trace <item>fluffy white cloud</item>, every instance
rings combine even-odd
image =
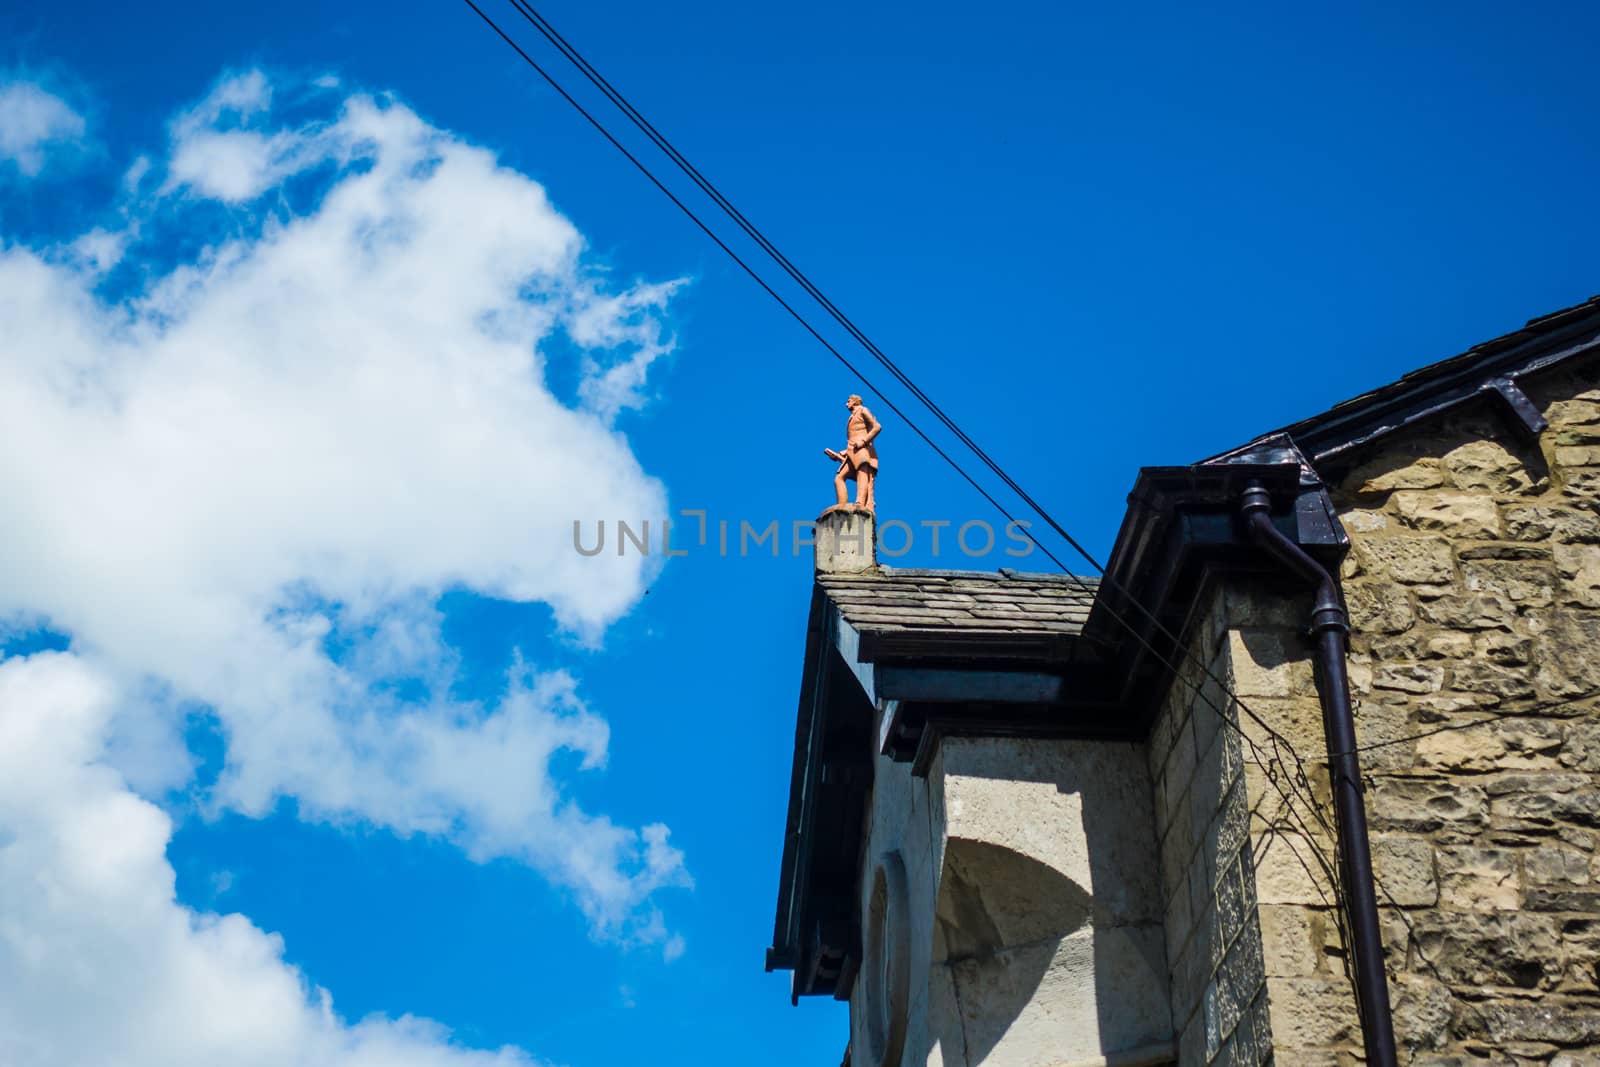
[[[26,81],[12,81],[0,86],[0,161],[9,161],[25,176],[36,176],[43,168],[52,149],[79,141],[85,133],[85,119],[63,100],[35,83]]]
[[[330,996],[284,962],[282,942],[239,915],[199,914],[175,902],[175,875],[164,854],[172,826],[163,811],[132,793],[104,760],[116,687],[71,655],[49,654],[0,662],[0,989],[0,1063],[44,1067],[115,1063],[129,1067],[287,1067],[533,1067],[519,1050],[475,1051],[452,1045],[444,1028],[422,1019],[374,1017],[351,1024],[336,1015]]]
[[[252,127],[251,122],[271,110],[273,92],[266,75],[257,69],[225,79],[203,100],[178,115],[171,124],[172,148],[166,191],[185,186],[203,196],[236,203],[254,199],[286,177],[319,161],[348,143],[337,128],[326,138],[316,136],[316,129],[263,131]]]
[[[226,767],[209,801],[256,815],[293,796],[303,817],[365,823],[452,839],[475,858],[509,857],[529,864],[572,895],[598,936],[680,952],[655,903],[656,890],[689,882],[664,826],[624,827],[579,805],[550,765],[558,750],[577,752],[586,771],[605,763],[607,724],[581,704],[570,676],[520,668],[503,696],[482,705],[455,697],[456,656],[441,640],[435,601],[448,588],[551,606],[562,628],[590,640],[638,599],[654,564],[635,555],[585,558],[572,549],[572,520],[666,514],[666,499],[609,420],[640,400],[645,368],[668,348],[660,314],[676,282],[613,287],[585,263],[582,237],[535,183],[392,101],[314,91],[326,115],[292,126],[275,122],[273,84],[253,72],[228,79],[173,123],[170,157],[139,168],[127,225],[48,250],[6,244],[0,263],[0,614],[49,620],[119,693],[112,738],[118,767],[143,789],[178,784],[188,764],[173,738],[185,702],[213,707],[226,737]],[[107,301],[101,281],[122,255],[146,273],[164,250],[153,236],[220,213],[243,227],[155,275],[130,298]],[[581,350],[577,407],[564,404],[546,384],[545,352],[560,333]],[[321,183],[308,204],[303,183]]]

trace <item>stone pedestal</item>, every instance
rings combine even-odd
[[[875,569],[875,522],[872,512],[850,508],[839,508],[826,511],[817,519],[815,527],[815,569],[818,574],[849,574],[866,572]]]

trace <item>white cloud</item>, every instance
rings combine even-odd
[[[175,902],[175,873],[164,857],[172,826],[161,810],[132,793],[104,760],[116,687],[72,655],[46,654],[0,663],[0,989],[0,1063],[44,1067],[115,1063],[127,1067],[289,1067],[533,1067],[519,1050],[475,1051],[451,1044],[447,1030],[423,1019],[374,1017],[351,1023],[338,1016],[330,997],[283,960],[283,941],[239,916],[195,912]]]
[[[272,86],[259,69],[224,78],[196,105],[178,114],[171,124],[172,147],[165,192],[185,187],[204,197],[236,203],[252,200],[294,173],[320,161],[350,143],[336,131],[327,136],[318,136],[317,125],[295,130],[262,131],[251,127],[252,121],[265,116],[272,106]]]
[[[326,158],[329,153],[347,145],[337,130],[327,137],[319,137],[317,127],[264,132],[249,125],[270,110],[274,93],[264,73],[255,70],[222,79],[203,100],[176,116],[170,127],[172,143],[166,191],[187,187],[199,195],[236,203],[255,199],[288,176]]]
[[[51,151],[81,141],[86,127],[84,118],[64,101],[35,83],[24,81],[11,81],[0,85],[0,162],[9,161],[25,176],[33,177],[41,172]]]
[[[650,365],[673,348],[671,341],[663,337],[660,312],[683,284],[682,280],[656,285],[639,285],[630,290],[591,302],[575,314],[567,327],[575,341],[589,349],[584,366],[586,375],[579,391],[585,403],[609,422],[624,410],[641,408],[647,402],[644,389]]]
[[[551,606],[561,627],[590,641],[640,597],[654,561],[578,554],[571,545],[572,520],[666,515],[665,495],[608,420],[640,399],[645,367],[667,349],[660,315],[676,283],[607,288],[585,263],[583,238],[536,184],[396,103],[318,92],[334,112],[300,127],[273,125],[274,86],[254,72],[228,79],[177,121],[162,195],[138,202],[137,221],[52,250],[9,244],[0,253],[0,458],[0,614],[47,619],[118,691],[111,749],[118,767],[144,791],[183,783],[190,763],[174,739],[185,703],[212,706],[226,736],[226,766],[209,799],[216,806],[258,815],[290,795],[304,818],[364,822],[452,839],[474,858],[513,857],[569,892],[599,937],[681,951],[654,900],[657,890],[689,881],[663,826],[624,827],[579,805],[549,764],[558,750],[577,752],[586,771],[604,766],[609,733],[565,674],[520,667],[503,697],[483,706],[452,696],[458,668],[432,604],[447,588]],[[157,277],[133,299],[108,304],[98,289],[106,264],[148,256],[154,234],[205,212],[207,198],[247,206],[245,226]],[[547,341],[562,330],[583,350],[582,408],[565,406],[544,383]],[[323,165],[326,189],[312,204],[283,208],[283,183]],[[216,140],[247,135],[262,151]]]

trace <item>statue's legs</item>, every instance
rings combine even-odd
[[[842,464],[834,480],[836,491],[837,505],[841,506],[846,504],[848,500],[847,481],[846,483],[847,474],[845,466]]]
[[[857,470],[856,475],[856,504],[869,510],[874,510],[873,489],[874,473],[869,469],[864,467]]]

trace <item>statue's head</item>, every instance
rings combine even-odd
[[[846,403],[848,408],[853,411],[857,407],[862,405],[862,398],[857,394],[851,394],[847,399]]]

